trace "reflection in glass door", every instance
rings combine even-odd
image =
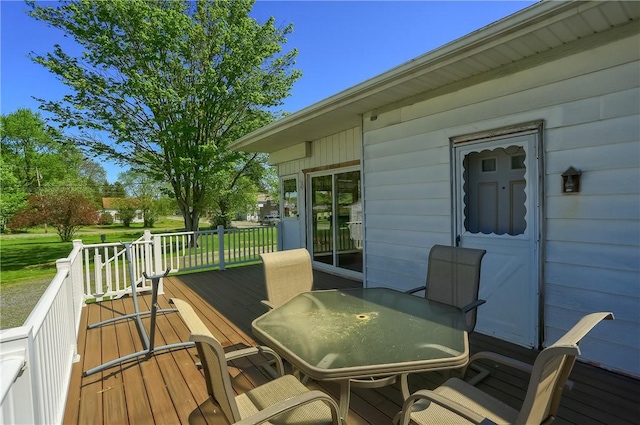
[[[314,176],[310,180],[311,191],[310,196],[311,209],[310,214],[312,249],[313,260],[325,264],[358,272],[362,272],[362,215],[360,170],[354,170]]]

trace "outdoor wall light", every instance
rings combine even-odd
[[[575,193],[580,192],[580,181],[581,171],[577,170],[573,167],[569,167],[562,175],[562,193]]]

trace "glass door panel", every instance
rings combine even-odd
[[[310,199],[311,207],[310,217],[313,261],[358,272],[362,272],[362,222],[361,185],[360,170],[316,176],[310,178],[311,191]]]
[[[332,224],[333,206],[332,176],[330,175],[311,177],[311,211],[313,260],[328,264],[333,265],[333,228]]]
[[[337,231],[336,234],[337,267],[344,268],[361,272],[362,270],[362,208],[360,192],[360,171],[352,171],[335,175],[336,200],[335,201],[337,213],[335,227]]]

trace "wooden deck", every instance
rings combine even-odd
[[[66,424],[226,424],[216,406],[208,398],[202,373],[193,364],[197,361],[195,348],[160,351],[147,359],[142,357],[83,378],[83,371],[113,359],[142,350],[141,340],[133,320],[125,320],[89,330],[86,325],[133,312],[133,306],[130,296],[123,299],[87,306],[83,312],[79,343],[80,361],[74,365],[64,420]],[[159,297],[160,308],[168,308],[170,297],[181,298],[191,303],[218,339],[231,349],[257,344],[251,333],[251,321],[267,310],[258,302],[265,297],[262,266],[235,267],[224,271],[194,273],[165,279],[165,294]],[[640,381],[580,363],[574,369],[571,378],[574,382],[573,390],[564,395],[557,424],[600,424],[623,425],[640,423]],[[358,388],[353,391],[348,424],[388,424],[400,408],[402,399],[398,388],[393,386],[375,390]],[[516,408],[521,403],[526,387],[527,377],[519,373],[493,369],[491,376],[479,386]],[[188,332],[178,313],[158,314],[156,346],[188,340]],[[535,358],[536,352],[481,335],[473,335],[471,339],[472,351],[492,350],[529,362]],[[245,361],[232,370],[237,391],[265,382],[268,378],[260,369]],[[357,287],[360,283],[315,271],[315,286],[322,289]],[[411,375],[411,390],[437,385],[444,378],[436,373]],[[312,383],[308,386],[324,389],[337,397],[338,385]],[[150,294],[138,298],[141,310],[150,310]],[[144,321],[148,330],[149,318]]]

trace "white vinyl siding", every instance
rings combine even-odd
[[[311,142],[311,156],[277,164],[278,168],[278,174],[281,176],[292,174],[297,174],[300,170],[311,169],[323,166],[329,166],[361,159],[361,130],[360,126],[325,137]]]
[[[422,284],[425,278],[428,248],[435,243],[450,244],[452,240],[450,138],[543,119],[544,175],[544,240],[545,342],[551,344],[586,312],[613,311],[617,320],[596,328],[581,346],[584,358],[640,376],[640,313],[640,154],[640,52],[639,39],[634,36],[513,74],[378,115],[375,121],[365,120],[363,167],[366,235],[366,274],[368,286],[392,286],[405,289]],[[582,171],[580,194],[561,194],[561,175],[570,165]]]

